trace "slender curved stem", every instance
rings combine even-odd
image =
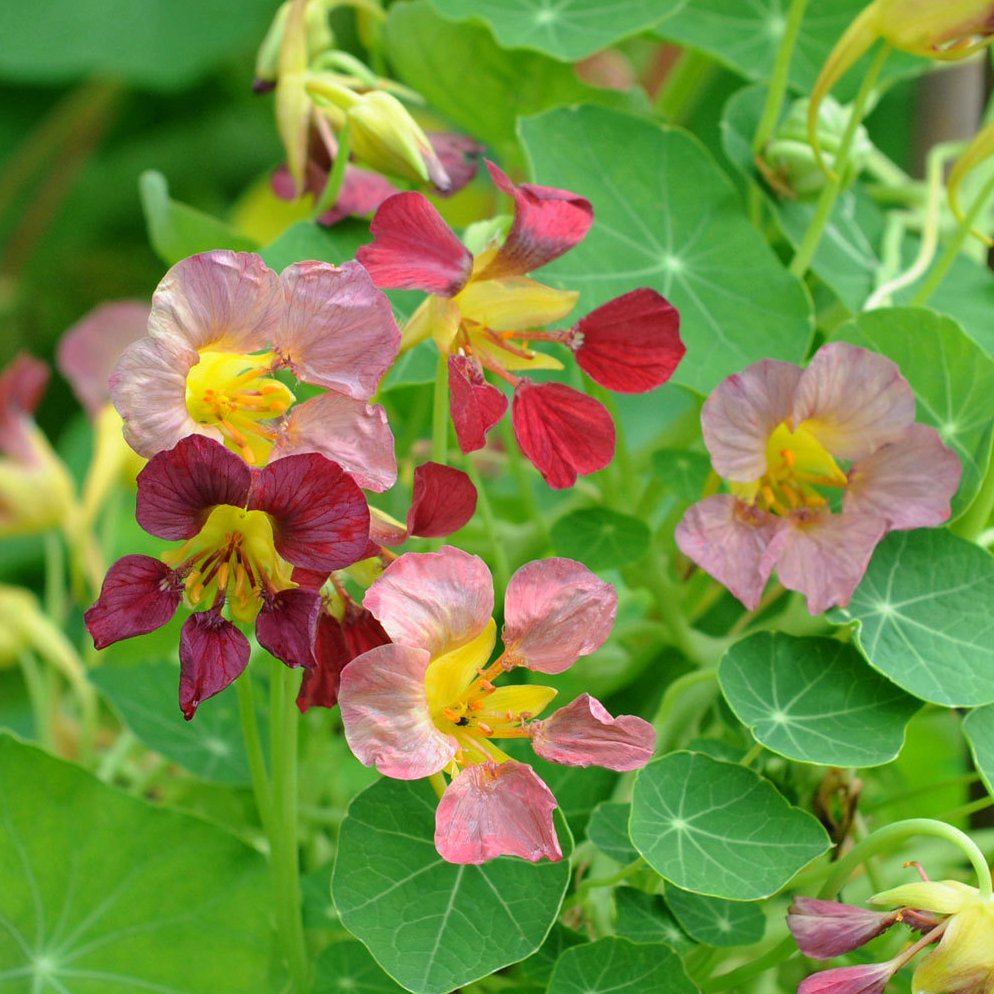
[[[762,154],[764,148],[778,121],[788,84],[790,65],[797,37],[807,6],[807,0],[792,0],[772,71],[766,99],[761,117],[753,140],[753,154],[758,156]]]

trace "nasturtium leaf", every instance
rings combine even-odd
[[[994,601],[994,558],[984,550],[939,528],[892,533],[877,547],[865,575],[847,607],[833,610],[832,620],[857,621],[854,639],[871,664],[889,679],[920,699],[951,707],[984,705],[994,702],[994,616],[989,608]]]
[[[274,240],[260,250],[260,254],[268,266],[277,271],[302,260],[317,260],[339,265],[354,258],[356,250],[360,245],[370,240],[368,225],[360,222],[344,221],[330,228],[325,228],[312,221],[299,221],[286,229]]]
[[[436,377],[439,352],[432,341],[425,341],[400,355],[388,372],[382,384],[382,391],[388,391],[400,387],[433,383]]]
[[[315,963],[315,974],[312,994],[403,994],[404,988],[387,976],[362,944],[356,941],[339,941],[329,946],[320,954]]]
[[[569,835],[562,821],[558,827],[565,860],[535,864],[505,856],[479,866],[457,866],[443,861],[434,847],[436,797],[427,783],[381,779],[354,798],[342,823],[331,891],[345,927],[364,943],[386,972],[415,994],[439,994],[467,984],[532,954],[542,944],[558,913],[569,878]]]
[[[536,986],[544,992],[553,969],[561,954],[567,949],[585,942],[585,936],[557,922],[552,928],[547,938],[538,951],[514,967],[514,976]]]
[[[677,752],[655,759],[639,773],[633,793],[630,829],[633,842],[651,866],[667,880],[695,893],[741,901],[757,900],[771,895],[785,885],[798,871],[829,848],[829,838],[820,824],[808,813],[792,806],[771,783],[747,768],[709,758],[699,753]]]
[[[477,19],[487,24],[503,48],[533,49],[567,62],[578,60],[610,46],[622,39],[656,25],[679,10],[687,0],[613,0],[609,5],[600,0],[519,0],[431,0],[432,5],[444,17],[451,20]]]
[[[765,357],[801,362],[811,337],[811,307],[803,285],[785,269],[765,240],[746,218],[737,192],[703,146],[686,133],[606,109],[587,106],[557,109],[521,121],[520,128],[533,176],[543,184],[573,190],[593,203],[595,223],[584,241],[540,272],[542,279],[580,292],[578,315],[638,286],[649,286],[666,296],[681,312],[681,332],[690,357],[677,368],[672,381],[706,394],[722,379]]]
[[[591,842],[604,853],[620,863],[627,865],[639,858],[639,854],[632,844],[628,832],[628,824],[630,809],[628,804],[616,802],[602,802],[593,811],[587,826],[587,835]]]
[[[759,905],[751,902],[731,901],[695,894],[671,885],[667,887],[665,897],[666,902],[679,924],[692,938],[705,945],[722,948],[753,944],[761,940],[765,931],[766,918]]]
[[[797,637],[781,633],[759,632],[731,646],[720,663],[719,678],[724,696],[737,716],[766,748],[797,761],[844,767],[880,766],[897,757],[903,743],[906,725],[921,703],[868,667],[865,660],[853,646],[829,638]]]
[[[972,710],[963,721],[963,731],[972,753],[975,767],[980,774],[988,793],[994,795],[994,704]]]
[[[134,994],[147,991],[174,994],[276,994],[267,980],[271,954],[269,872],[260,855],[220,829],[198,819],[127,796],[76,767],[3,735],[0,747],[0,988],[40,994]],[[209,956],[204,953],[204,936],[210,939]]]
[[[954,450],[963,467],[962,481],[952,504],[954,517],[964,511],[976,496],[990,460],[992,433],[994,429],[994,362],[952,319],[923,308],[895,308],[877,310],[862,314],[834,331],[832,337],[881,353],[895,362],[914,390],[917,402],[917,420],[937,428],[945,444]]]
[[[557,520],[551,529],[553,544],[558,554],[580,561],[594,570],[618,567],[641,559],[649,549],[651,542],[651,531],[640,519],[604,508],[589,508],[571,512]]]
[[[547,994],[653,994],[695,994],[696,988],[686,975],[681,960],[674,950],[663,944],[637,944],[623,938],[608,937],[566,950],[557,963],[549,983]]]
[[[692,502],[700,500],[704,495],[704,489],[711,471],[710,459],[706,454],[687,450],[669,449],[659,449],[652,454],[652,470],[654,475],[671,491],[682,500]]]
[[[616,914],[614,923],[616,934],[640,943],[662,942],[682,954],[698,944],[684,932],[660,895],[647,893],[630,887],[619,887],[614,893]]]

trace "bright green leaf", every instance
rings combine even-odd
[[[963,731],[972,753],[975,767],[980,774],[989,794],[994,795],[994,704],[972,710],[963,721]]]
[[[673,886],[668,886],[665,895],[666,903],[683,929],[693,938],[704,945],[721,948],[755,944],[761,940],[765,931],[766,919],[762,909],[755,903],[723,900],[692,893]]]
[[[674,950],[663,944],[637,944],[623,938],[609,937],[566,950],[560,958],[550,980],[547,994],[656,994],[695,994],[696,988],[685,974],[681,960]]]
[[[670,490],[683,501],[692,502],[700,500],[704,495],[704,488],[711,472],[711,462],[706,454],[687,450],[661,449],[652,454],[652,470],[654,475]]]
[[[312,994],[403,994],[404,989],[387,976],[362,944],[356,941],[335,942],[323,951],[315,963],[315,976]]]
[[[621,887],[614,891],[616,914],[614,925],[618,935],[640,943],[661,942],[682,954],[697,945],[682,929],[660,895],[647,893],[630,887]]]
[[[650,548],[651,534],[647,526],[639,519],[603,508],[591,508],[574,511],[557,520],[552,526],[551,533],[554,546],[558,554],[581,561],[593,570],[618,567],[641,559]]]
[[[603,802],[596,807],[591,815],[587,828],[587,835],[597,848],[618,862],[627,865],[640,857],[631,842],[628,832],[628,824],[630,809],[628,804],[616,802]]]
[[[299,221],[288,228],[275,240],[259,251],[268,266],[277,271],[302,260],[317,260],[339,265],[354,258],[356,249],[362,244],[370,240],[368,224],[348,221],[337,224],[329,229],[310,221]]]

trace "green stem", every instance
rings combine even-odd
[[[337,135],[338,147],[331,171],[328,176],[323,190],[313,213],[315,218],[319,217],[333,206],[337,200],[343,183],[350,153],[349,125],[347,120]]]
[[[764,746],[760,743],[756,741],[739,762],[742,767],[749,767],[763,752]]]
[[[971,542],[976,541],[987,525],[994,510],[994,452],[989,457],[988,467],[979,491],[965,513],[952,524],[950,530],[955,534]]]
[[[494,565],[495,586],[500,591],[504,590],[510,577],[510,569],[505,546],[497,531],[497,522],[482,479],[470,454],[463,456],[464,469],[477,490],[478,506],[487,536],[490,542]]]
[[[44,534],[45,577],[44,586],[45,610],[50,619],[60,628],[66,618],[66,587],[65,578],[66,558],[61,536],[58,532],[49,531]]]
[[[640,857],[610,876],[594,879],[587,879],[582,881],[578,889],[578,896],[582,899],[588,891],[593,889],[610,887],[627,879],[644,868],[646,864],[644,858]]]
[[[735,989],[784,961],[798,952],[793,936],[787,935],[784,939],[758,958],[740,967],[698,983],[702,994],[715,994],[722,991]]]
[[[783,34],[774,64],[764,107],[753,141],[753,155],[760,156],[779,119],[784,97],[788,86],[789,70],[798,33],[806,10],[807,0],[792,0]]]
[[[703,96],[709,79],[715,71],[714,62],[706,55],[691,49],[685,49],[667,75],[665,81],[656,98],[655,105],[656,110],[671,123],[678,123],[686,119]]]
[[[439,354],[434,385],[432,429],[432,440],[431,457],[434,462],[445,465],[448,461],[449,402],[448,375],[448,355],[441,352]]]
[[[537,529],[546,550],[551,549],[553,545],[546,514],[542,509],[536,497],[527,468],[522,458],[509,418],[503,418],[500,423],[500,430],[510,468],[530,521]]]
[[[269,826],[272,818],[270,784],[258,726],[252,679],[246,672],[235,683],[244,748],[250,771],[254,797],[262,826],[268,837],[270,831]]]
[[[611,496],[617,497],[616,504],[626,510],[631,510],[639,503],[640,495],[638,488],[639,475],[635,470],[634,463],[626,439],[622,424],[613,395],[604,388],[592,383],[588,380],[589,388],[587,392],[601,403],[609,413],[615,426],[615,456],[617,475],[612,482],[616,485],[617,493]]]
[[[42,747],[50,752],[55,753],[55,740],[48,687],[35,655],[26,649],[18,654],[18,661],[27,691],[34,719],[35,732]]]

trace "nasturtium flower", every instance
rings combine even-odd
[[[119,360],[111,379],[112,398],[124,421],[125,436],[136,451],[147,457],[171,447],[187,435],[201,434],[223,443],[250,464],[260,466],[294,453],[317,452],[340,464],[364,488],[382,492],[397,479],[393,439],[382,407],[367,404],[398,351],[399,334],[388,302],[359,264],[350,261],[339,267],[316,261],[296,263],[277,275],[257,255],[219,250],[192,256],[171,267],[153,295],[147,336],[132,344]],[[324,392],[297,405],[291,388],[275,374],[286,369],[299,381],[326,388]]]
[[[429,294],[403,328],[402,350],[432,338],[449,363],[450,411],[462,452],[482,448],[486,434],[507,411],[507,397],[484,378],[485,369],[513,386],[512,423],[522,451],[554,489],[572,486],[578,476],[604,468],[614,454],[615,434],[611,416],[598,401],[562,383],[537,383],[516,374],[520,371],[563,368],[558,358],[528,348],[529,341],[554,342],[573,351],[581,368],[604,387],[625,392],[644,392],[663,384],[672,375],[684,353],[677,311],[655,291],[643,287],[607,302],[566,330],[538,330],[567,316],[579,294],[541,284],[526,275],[560,256],[585,238],[594,217],[588,200],[568,191],[530,184],[514,185],[498,167],[486,163],[496,186],[514,200],[514,217],[506,237],[473,256],[426,198],[416,193],[400,193],[382,203],[370,226],[375,239],[356,253],[379,287],[421,290]]]
[[[450,779],[437,809],[435,843],[441,856],[452,863],[480,863],[500,855],[516,855],[532,861],[562,858],[551,816],[557,801],[531,767],[508,756],[496,743],[505,739],[531,739],[536,754],[553,762],[576,766],[601,765],[618,771],[642,767],[651,757],[655,741],[651,725],[636,716],[613,717],[587,693],[545,719],[538,718],[557,693],[554,689],[529,683],[497,687],[498,676],[517,667],[550,674],[564,671],[580,657],[596,650],[609,635],[616,609],[616,592],[582,565],[566,558],[527,563],[512,576],[506,592],[502,654],[490,661],[497,638],[492,580],[482,559],[448,546],[438,553],[401,555],[369,588],[364,603],[392,641],[356,657],[342,672],[339,700],[347,741],[358,758],[387,776],[408,781],[445,773]]]
[[[676,540],[681,551],[725,586],[750,610],[755,609],[774,567],[783,586],[804,593],[812,615],[848,601],[864,573],[875,546],[889,531],[937,526],[946,520],[962,473],[959,461],[933,428],[915,423],[915,395],[895,364],[885,357],[845,343],[823,345],[805,369],[784,362],[763,360],[721,382],[704,404],[701,416],[703,434],[715,471],[726,480],[730,493],[715,494],[691,506],[676,529]]]
[[[250,654],[246,636],[222,612],[243,623],[254,623],[259,643],[289,666],[311,667],[321,604],[320,595],[293,580],[294,568],[327,573],[357,561],[369,545],[369,512],[357,483],[336,464],[317,453],[294,454],[260,469],[252,467],[214,440],[194,434],[153,457],[138,476],[137,520],[150,535],[183,543],[157,558],[128,554],[110,567],[97,602],[86,612],[85,620],[97,649],[159,628],[170,620],[182,601],[193,611],[182,627],[180,643],[180,707],[189,720],[201,701],[221,691],[244,670]]]

